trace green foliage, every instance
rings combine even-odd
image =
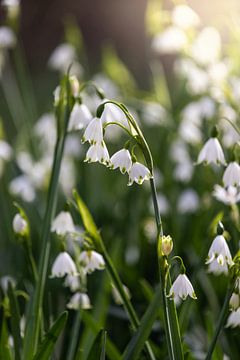
[[[38,348],[35,357],[34,355],[34,360],[48,360],[49,358],[53,353],[54,348],[57,341],[66,324],[68,316],[68,314],[66,311],[61,314],[60,314],[58,318],[51,327],[49,331],[47,332]]]

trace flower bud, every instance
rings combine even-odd
[[[23,235],[25,234],[27,230],[27,226],[28,226],[26,221],[19,213],[17,214],[16,214],[13,220],[13,229],[16,234]]]
[[[173,242],[171,236],[165,236],[163,235],[161,239],[161,247],[162,253],[166,256],[167,256],[172,252],[173,246]]]
[[[79,82],[76,76],[75,75],[71,75],[69,79],[71,88],[71,92],[74,98],[76,98],[79,94],[79,88],[80,90]]]

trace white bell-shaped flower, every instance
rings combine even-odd
[[[19,213],[15,215],[13,221],[13,229],[16,234],[24,234],[27,229],[28,225],[27,226],[27,222]]]
[[[69,275],[71,274],[67,275],[65,279],[64,284],[65,287],[69,287],[72,292],[76,292],[80,287],[80,285],[79,276]]]
[[[79,257],[79,261],[84,268],[84,272],[89,273],[91,273],[96,270],[103,270],[105,266],[105,262],[101,254],[98,253],[94,251],[82,251]]]
[[[211,137],[205,144],[200,152],[198,157],[197,164],[204,162],[208,164],[210,163],[221,164],[225,165],[226,162],[222,148],[217,138],[215,137]]]
[[[240,193],[237,188],[233,186],[228,186],[225,190],[225,188],[219,185],[215,185],[214,188],[213,195],[217,200],[222,202],[227,205],[231,205],[235,204],[240,201]]]
[[[196,295],[194,291],[193,287],[186,274],[180,274],[176,279],[171,287],[169,295],[172,298],[178,300],[178,298],[182,298],[180,299],[185,300],[187,297],[188,296],[192,297],[193,299],[197,299]]]
[[[102,141],[101,145],[97,143],[93,145],[91,145],[87,152],[86,157],[84,161],[87,162],[91,163],[92,162],[99,162],[107,166],[109,165],[109,160],[110,160],[108,151],[106,146],[104,142]]]
[[[180,5],[175,6],[172,13],[172,21],[174,25],[185,30],[193,27],[197,27],[200,23],[200,19],[198,15],[193,9],[188,6],[184,4],[180,4]]]
[[[69,233],[75,232],[75,228],[72,217],[70,213],[65,211],[63,211],[59,213],[53,221],[52,223],[51,230],[52,232],[56,232],[58,236],[59,235],[63,236]]]
[[[15,46],[16,42],[16,37],[14,33],[10,27],[2,26],[0,26],[0,48],[3,49],[13,48]]]
[[[230,308],[233,310],[238,310],[236,309],[240,308],[240,296],[239,294],[234,292],[231,297],[229,303]]]
[[[235,161],[230,163],[229,163],[223,175],[223,182],[225,187],[232,186],[239,186],[240,184],[240,168],[239,164]]]
[[[89,110],[85,104],[79,104],[75,103],[75,104],[70,115],[68,130],[69,131],[80,130],[84,128],[89,124],[92,119],[92,116]]]
[[[71,298],[67,305],[68,308],[71,309],[75,310],[84,309],[86,310],[91,308],[91,305],[90,300],[87,294],[86,293],[76,292]]]
[[[128,125],[128,123],[122,110],[116,105],[112,103],[106,103],[103,111],[101,117],[102,124],[105,124],[111,122],[117,122],[121,123],[126,126]],[[109,100],[107,99],[103,100],[105,101]]]
[[[240,309],[239,307],[236,311],[232,311],[228,318],[227,322],[226,327],[230,327],[234,328],[238,326],[240,326]]]
[[[66,275],[77,275],[77,269],[75,264],[73,260],[70,256],[66,251],[64,251],[59,254],[55,260],[52,267],[51,275],[52,279],[54,277],[63,277]]]
[[[233,261],[232,262],[232,257],[228,246],[226,241],[223,235],[217,235],[213,241],[208,253],[208,257],[206,263],[206,264],[210,264],[215,258],[219,264],[220,265],[224,267],[225,263],[230,266],[232,265]]]
[[[134,162],[132,166],[129,171],[129,179],[128,186],[132,185],[134,181],[139,184],[141,184],[145,181],[143,180],[149,180],[152,176],[148,168],[142,164],[138,163],[140,162]]]
[[[0,140],[0,159],[7,161],[9,161],[11,158],[13,153],[12,148],[6,141],[2,140]]]
[[[121,149],[112,156],[110,160],[110,168],[115,169],[119,168],[123,175],[125,172],[129,172],[129,171],[132,165],[131,155],[127,149]]]
[[[84,133],[82,140],[83,143],[87,141],[91,144],[101,144],[103,141],[103,131],[101,119],[97,118],[94,118],[88,125]]]
[[[222,255],[220,255],[220,259],[214,258],[212,262],[208,264],[208,273],[211,273],[215,275],[220,275],[222,274],[227,275],[228,273],[228,266],[227,264],[223,259]],[[220,261],[220,262],[218,261],[219,259]],[[221,260],[222,258],[222,262]]]

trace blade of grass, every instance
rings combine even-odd
[[[20,360],[21,358],[22,341],[21,337],[20,324],[20,314],[18,302],[13,289],[11,282],[9,282],[8,287],[8,294],[10,305],[11,319],[10,317],[11,323],[11,329],[13,337],[14,342],[15,360]]]
[[[48,360],[50,356],[51,356],[55,345],[66,323],[68,316],[68,314],[65,310],[58,318],[47,333],[39,347],[39,348],[36,354],[33,359],[34,360]]]

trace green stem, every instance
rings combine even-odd
[[[212,359],[212,355],[214,351],[219,335],[223,327],[226,320],[227,315],[229,306],[229,301],[231,297],[233,291],[233,287],[231,286],[229,286],[225,298],[224,302],[219,318],[216,328],[214,336],[211,343],[205,360],[210,360]]]
[[[164,256],[160,256],[158,249],[159,249],[159,244],[157,244],[158,260],[159,275],[161,288],[161,293],[163,308],[164,320],[164,324],[166,335],[169,357],[170,355],[170,359],[177,360],[183,359],[183,353],[180,334],[178,319],[174,302],[167,298],[167,290],[170,288],[171,280],[169,272],[166,280],[166,275],[168,271],[168,266],[167,261]],[[163,236],[163,227],[161,217],[158,206],[157,199],[156,189],[155,185],[154,178],[151,178],[150,181],[151,187],[151,191],[155,214],[156,223],[157,227],[157,242],[161,241],[161,237]]]
[[[30,306],[28,316],[28,324],[24,344],[23,360],[32,360],[38,344],[42,311],[43,298],[50,255],[51,243],[50,238],[51,224],[55,213],[58,193],[57,191],[61,165],[64,151],[65,141],[67,135],[68,121],[70,114],[70,96],[69,83],[67,78],[66,88],[67,94],[67,103],[62,105],[63,106],[57,115],[58,127],[58,136],[55,147],[53,164],[49,188],[47,198],[47,205],[43,222],[41,241],[41,250],[38,276],[39,276]]]
[[[37,269],[35,261],[33,255],[32,251],[31,244],[27,243],[25,246],[26,254],[30,267],[32,275],[33,275],[34,282],[36,283],[38,279]]]
[[[57,139],[55,150],[53,167],[47,199],[47,206],[43,223],[41,250],[39,270],[39,277],[33,297],[33,301],[31,305],[31,320],[27,328],[26,333],[26,337],[24,351],[24,359],[32,359],[33,354],[35,353],[38,341],[40,325],[40,317],[47,274],[47,270],[49,261],[51,244],[50,241],[50,235],[51,223],[55,212],[57,197],[57,188],[60,170],[64,147],[65,140],[65,136],[64,136]]]
[[[76,352],[78,340],[79,331],[81,322],[81,312],[80,310],[76,312],[73,328],[72,330],[70,344],[67,355],[66,360],[73,360]]]
[[[102,240],[103,239],[99,239],[102,254],[106,263],[106,266],[114,284],[120,295],[123,302],[124,307],[129,316],[129,317],[133,330],[136,331],[140,324],[139,318],[138,317],[124,289],[124,288],[117,271],[108,253]],[[150,360],[155,360],[155,357],[150,345],[148,341],[145,344],[145,348]]]
[[[230,123],[230,124],[239,135],[240,135],[240,130],[237,125],[236,125],[229,119],[225,117],[222,117],[222,119],[223,119]]]

